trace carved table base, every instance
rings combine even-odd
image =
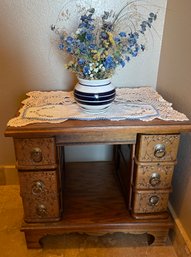
[[[64,229],[62,232],[61,230],[59,231],[55,229],[55,232],[54,230],[50,231],[46,230],[33,231],[27,230],[24,228],[23,227],[21,231],[25,231],[25,237],[28,249],[38,249],[42,247],[42,244],[41,239],[48,235],[61,235],[64,233]],[[162,246],[166,244],[168,237],[168,235],[169,229],[162,231],[148,231],[147,233],[148,245],[157,246]],[[138,234],[142,234],[145,232],[137,232],[131,231],[129,232],[125,232],[123,233]],[[108,233],[104,232],[106,233],[101,233],[101,235],[108,234]],[[92,236],[92,233],[85,233],[87,234],[91,234]],[[94,233],[93,233],[93,235],[98,235]]]

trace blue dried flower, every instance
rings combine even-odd
[[[95,25],[90,25],[89,23],[88,29],[92,31],[95,29]]]
[[[104,11],[104,15],[102,17],[103,20],[107,20],[109,17],[109,12]]]
[[[91,69],[87,66],[84,66],[83,69],[84,76],[85,75],[89,74],[90,70]]]
[[[78,27],[81,28],[86,28],[87,27],[87,23],[83,22],[81,23],[80,23]]]
[[[83,65],[85,62],[85,60],[83,59],[79,59],[78,62],[79,65]]]
[[[139,54],[138,53],[136,50],[132,52],[132,56],[135,57]]]
[[[122,37],[126,37],[127,36],[125,32],[121,32],[118,34]]]
[[[116,67],[115,61],[114,61],[113,57],[109,55],[105,60],[103,63],[104,67],[107,69],[112,69]]]
[[[66,50],[69,54],[70,53],[72,52],[72,48],[71,47],[67,47]]]
[[[157,14],[155,14],[151,12],[149,15],[153,20],[156,20],[157,18]]]
[[[66,41],[68,44],[72,44],[74,42],[74,38],[73,38],[70,36],[69,35],[66,39]]]
[[[125,65],[125,61],[121,58],[119,61],[119,62],[122,67],[122,69]]]
[[[87,53],[87,48],[85,44],[83,43],[82,42],[79,46],[80,53],[85,54]]]
[[[88,16],[86,15],[82,15],[80,19],[84,22],[86,22],[88,18]]]
[[[92,8],[87,11],[93,14],[95,12],[95,8]]]
[[[135,34],[129,34],[129,37],[128,42],[130,47],[134,46],[137,42],[137,40],[135,36],[133,35]]]
[[[153,21],[153,19],[149,17],[148,20],[149,23],[152,23]]]
[[[130,57],[129,56],[125,56],[126,61],[129,62],[130,61]]]
[[[145,46],[141,44],[140,47],[141,45],[141,50],[144,51],[145,50]]]
[[[94,39],[94,35],[90,33],[86,33],[85,38],[87,39],[85,40],[92,41]]]
[[[59,49],[62,50],[64,49],[64,44],[62,43],[59,44]]]
[[[90,49],[95,50],[96,48],[96,44],[90,44],[89,47]]]
[[[116,43],[117,44],[121,42],[119,41],[121,41],[119,37],[115,37],[114,40]]]
[[[107,40],[109,37],[107,33],[103,31],[102,31],[100,35],[102,39],[103,39]]]
[[[133,36],[137,41],[139,37],[139,35],[136,31],[135,33],[134,31]]]

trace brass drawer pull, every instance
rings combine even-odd
[[[166,153],[165,146],[164,144],[157,144],[156,146],[155,144],[154,151],[154,156],[158,158],[160,158],[164,157]]]
[[[156,206],[159,202],[159,197],[156,195],[152,196],[149,198],[149,205],[154,206]]]
[[[154,187],[160,184],[161,182],[160,178],[160,174],[156,173],[153,173],[151,176],[149,181],[150,185],[152,185]]]
[[[36,147],[32,149],[31,153],[31,157],[34,162],[41,162],[42,160],[42,152],[40,148],[39,148]]]
[[[48,213],[46,207],[42,204],[41,204],[37,206],[36,211],[38,216],[43,217],[47,216]]]
[[[39,180],[39,181],[34,182],[32,186],[32,194],[35,195],[41,194],[44,190],[45,186],[43,182]]]

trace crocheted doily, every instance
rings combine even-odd
[[[55,91],[46,92],[38,91],[34,91],[27,93],[28,98],[22,102],[23,106],[19,111],[19,116],[12,119],[8,122],[8,126],[12,126],[15,127],[27,125],[33,123],[44,122],[57,123],[65,121],[69,119],[86,120],[116,120],[137,119],[145,121],[149,121],[157,118],[163,120],[184,121],[189,119],[183,114],[173,109],[172,104],[163,99],[152,87],[141,87],[139,88],[116,88],[116,98],[113,104],[105,112],[96,114],[84,112],[76,103],[74,99],[73,92]]]

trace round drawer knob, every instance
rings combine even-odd
[[[151,176],[149,181],[150,185],[154,187],[160,184],[161,182],[160,178],[160,174],[156,173],[153,173]]]
[[[46,207],[42,204],[41,204],[37,206],[36,211],[38,216],[43,217],[47,216],[48,213]]]
[[[42,181],[37,181],[33,183],[32,188],[32,194],[35,195],[41,194],[44,190],[45,185],[44,184]]]
[[[34,162],[41,162],[42,160],[42,153],[41,149],[36,147],[37,148],[33,148],[31,152],[31,157]]]
[[[165,146],[164,144],[157,144],[156,146],[155,144],[154,151],[154,156],[158,158],[160,158],[164,157],[166,153]]]
[[[149,205],[154,206],[156,206],[159,202],[159,197],[156,195],[152,196],[149,198]]]

